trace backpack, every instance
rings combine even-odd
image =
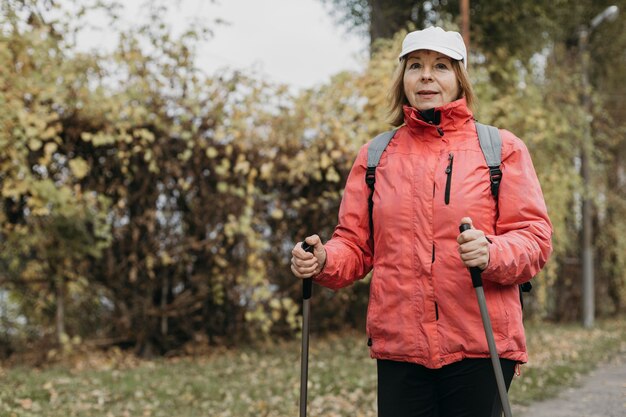
[[[491,193],[497,204],[502,173],[500,169],[501,161],[501,152],[502,142],[498,128],[493,126],[475,122],[477,132],[481,149],[488,167],[491,186]],[[382,154],[395,134],[397,130],[391,130],[377,135],[371,142],[368,148],[367,163],[367,168],[365,177],[365,181],[370,189],[369,199],[368,197],[369,221],[370,229],[373,234],[373,198],[375,179],[375,173]],[[529,281],[519,285],[520,293],[520,301],[523,309],[522,292],[530,292],[532,285]]]

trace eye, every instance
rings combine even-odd
[[[442,70],[447,70],[449,69],[447,65],[444,63],[437,63],[436,66],[437,69]]]
[[[417,62],[412,62],[411,64],[410,62],[408,69],[414,70],[412,69],[417,69],[421,68],[421,64]]]

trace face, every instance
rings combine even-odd
[[[425,110],[444,105],[458,99],[460,94],[460,89],[458,80],[452,66],[451,58],[438,52],[427,50],[420,50],[412,52],[408,55],[403,78],[404,92],[411,106],[419,110]]]

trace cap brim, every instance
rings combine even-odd
[[[442,46],[424,45],[411,45],[411,46],[402,51],[398,58],[400,59],[406,55],[412,52],[419,50],[432,50],[443,54],[455,60],[459,60],[459,61],[463,60],[463,55],[451,49]]]

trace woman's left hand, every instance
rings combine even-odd
[[[461,220],[461,224],[466,223],[472,227],[464,232],[457,237],[457,241],[459,244],[459,252],[462,260],[467,267],[477,267],[482,270],[486,269],[489,263],[489,243],[483,231],[475,229],[472,224],[472,221],[470,217],[465,217]]]

